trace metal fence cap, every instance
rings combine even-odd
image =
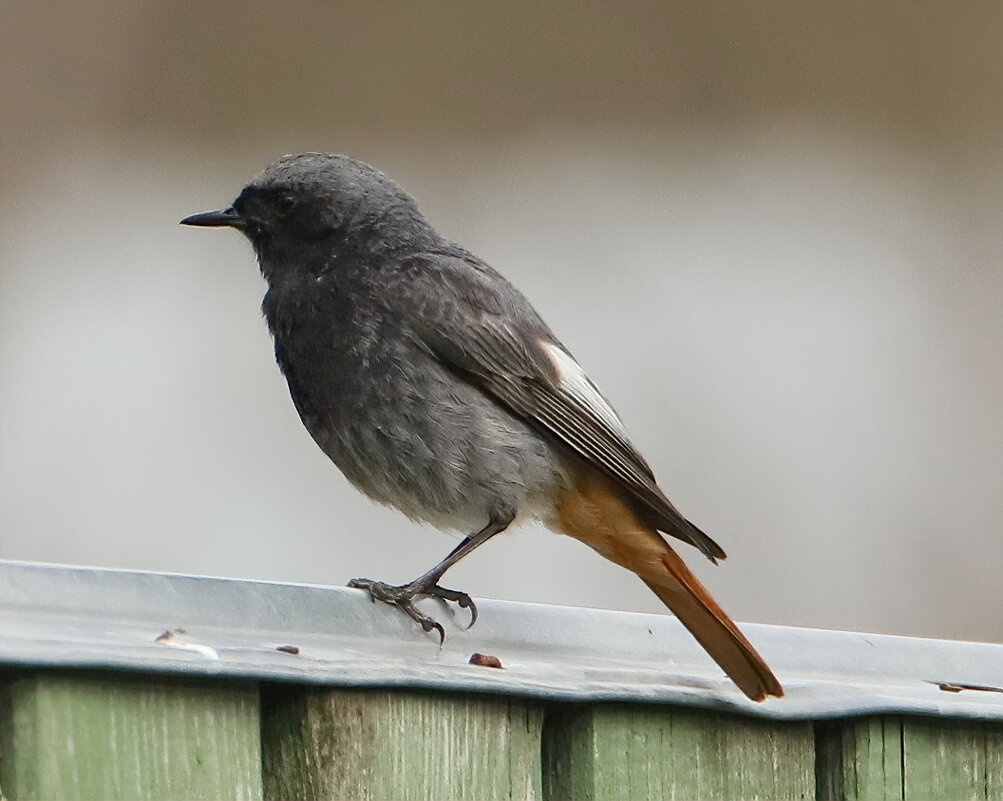
[[[481,615],[475,628],[465,631],[466,611],[455,615],[433,601],[422,602],[448,629],[444,647],[391,607],[371,603],[362,591],[342,588],[0,561],[0,666],[29,668],[80,668],[354,687],[406,687],[432,690],[497,693],[576,702],[617,701],[676,704],[784,720],[810,720],[880,713],[895,713],[1003,721],[1003,645],[751,624],[741,626],[779,677],[788,695],[759,704],[748,702],[672,616],[477,599]]]

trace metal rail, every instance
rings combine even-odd
[[[480,618],[473,630],[464,630],[466,612],[455,615],[429,600],[428,609],[447,625],[447,640],[443,647],[394,610],[370,603],[362,591],[340,588],[0,561],[0,666],[103,669],[344,686],[408,687],[506,694],[566,701],[633,701],[725,710],[775,720],[813,720],[881,713],[895,713],[1003,721],[1003,645],[748,624],[742,627],[784,683],[788,697],[756,705],[741,695],[673,617],[479,599]],[[503,669],[467,663],[474,652],[498,658]]]

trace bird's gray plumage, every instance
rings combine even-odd
[[[421,340],[438,358],[521,418],[559,442],[629,490],[654,518],[656,527],[694,544],[712,558],[724,558],[724,551],[680,515],[657,486],[652,471],[630,441],[621,422],[592,383],[593,398],[604,406],[607,414],[601,414],[568,387],[548,351],[548,345],[570,356],[520,293],[492,269],[468,254],[461,257],[437,256],[429,260],[418,258],[414,267],[435,280],[413,281],[417,291],[396,293],[407,299],[408,320],[413,321]]]
[[[445,571],[521,517],[536,517],[638,575],[675,614],[749,698],[758,701],[784,692],[767,664],[658,532],[666,532],[699,547],[711,560],[725,556],[720,547],[681,516],[657,486],[650,468],[631,443],[618,415],[521,294],[487,264],[437,234],[405,191],[377,170],[343,156],[303,154],[281,158],[244,189],[231,208],[189,216],[183,224],[240,228],[252,242],[268,287],[262,307],[274,339],[276,356],[304,424],[320,446],[361,491],[418,519],[467,534],[440,563],[403,586],[358,577],[348,585],[366,591],[372,600],[392,604],[429,632],[445,637],[444,627],[415,606],[415,599],[428,595],[469,610],[472,626],[477,608],[469,594],[439,585]]]
[[[399,188],[375,170],[347,161],[329,165],[335,169],[345,166],[352,173],[350,185],[339,198],[353,204],[372,204],[372,210],[338,209],[338,198],[329,199],[335,220],[346,220],[349,230],[406,222],[414,235],[395,245],[382,236],[374,249],[367,237],[344,235],[334,222],[323,245],[297,257],[295,266],[289,264],[281,236],[253,240],[269,287],[262,307],[275,340],[276,358],[287,379],[295,406],[312,437],[357,488],[377,501],[395,506],[412,518],[443,528],[473,531],[494,517],[538,516],[566,477],[552,445],[475,385],[458,379],[456,373],[422,342],[417,311],[431,303],[461,302],[447,297],[451,283],[436,270],[437,261],[462,252],[434,235]],[[296,191],[300,162],[274,164],[244,194],[252,205],[257,192]]]
[[[722,549],[680,515],[657,486],[650,468],[631,443],[620,420],[589,380],[562,374],[562,364],[577,365],[521,293],[493,269],[463,249],[439,237],[412,200],[396,183],[372,167],[342,156],[303,154],[278,160],[247,186],[233,206],[253,244],[269,287],[262,307],[275,340],[276,356],[302,420],[318,444],[356,486],[371,497],[438,526],[469,531],[500,515],[540,516],[568,480],[567,467],[575,458],[590,463],[629,492],[652,525],[699,547],[709,558],[724,558]]]

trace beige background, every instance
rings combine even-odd
[[[362,574],[404,582],[439,560],[452,541],[358,497],[302,431],[275,366],[258,308],[263,287],[249,248],[236,234],[178,228],[181,216],[228,203],[249,177],[280,153],[309,148],[346,152],[375,163],[412,190],[439,229],[489,260],[525,291],[615,403],[671,498],[731,553],[723,566],[695,565],[737,619],[961,638],[999,639],[1003,500],[1003,47],[1003,7],[996,3],[390,3],[139,2],[41,3],[7,0],[0,16],[0,557],[332,583]],[[450,583],[476,595],[654,611],[660,605],[638,581],[571,541],[532,528],[497,540],[450,573]]]

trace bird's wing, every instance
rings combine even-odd
[[[407,298],[411,326],[421,343],[443,362],[536,427],[548,433],[630,493],[649,511],[656,528],[694,545],[712,560],[725,558],[725,553],[713,540],[684,518],[661,491],[648,464],[633,446],[618,415],[569,352],[559,342],[521,294],[487,266],[477,261],[439,256],[412,268],[424,272],[426,280],[410,282],[402,295]]]

